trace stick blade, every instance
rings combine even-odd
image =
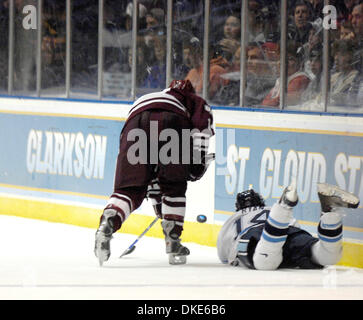
[[[136,249],[136,246],[132,246],[132,247],[127,249],[123,252],[119,258],[123,258],[122,257],[131,253]]]

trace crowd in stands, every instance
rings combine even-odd
[[[295,107],[301,110],[322,110],[323,98],[322,94],[323,46],[323,12],[324,1],[308,1],[298,0],[289,2],[289,11],[287,31],[286,71],[287,69],[286,102],[287,107]],[[249,19],[256,19],[248,22],[248,44],[246,49],[247,71],[244,106],[280,107],[280,35],[279,22],[272,19],[270,13],[274,12],[275,19],[280,20],[279,14],[280,10],[278,1],[248,0]],[[363,23],[363,1],[349,0],[332,2],[335,6],[338,14],[336,30],[330,29],[330,52],[331,58],[329,62],[330,77],[329,88],[329,106],[362,107],[362,45]],[[230,60],[230,66],[226,68],[219,81],[221,89],[214,95],[212,91],[209,97],[217,104],[224,105],[239,106],[240,74],[229,70],[240,71],[239,65],[235,67]],[[269,25],[275,25],[275,30],[268,29]],[[224,28],[228,27],[228,15]],[[224,79],[228,79],[227,86]]]
[[[323,45],[323,0],[297,0],[288,2],[286,69],[287,73],[286,96],[286,106],[312,110],[321,108],[322,99]],[[280,0],[248,0],[246,64],[247,73],[244,106],[260,106],[270,108],[280,108]],[[329,89],[329,105],[357,107],[361,105],[359,98],[362,94],[362,61],[363,5],[361,0],[330,1],[337,11],[337,29],[330,29],[331,60],[329,62],[330,74]],[[241,1],[213,1],[211,9],[211,19],[208,93],[209,100],[216,105],[239,106],[240,92],[241,20]],[[177,1],[174,5],[172,71],[172,77],[189,79],[200,95],[203,91],[203,1]],[[147,60],[139,69],[146,68],[146,72],[137,80],[140,87],[158,89],[165,87],[166,57],[165,27],[166,19],[166,1],[141,1],[139,10],[140,18],[145,20],[143,29],[139,29],[139,37],[144,40]]]
[[[286,105],[290,107],[315,110],[321,108],[322,98],[324,0],[288,0],[286,70]],[[280,108],[280,0],[248,0],[246,62],[246,81],[244,107]],[[333,0],[329,3],[335,7],[337,14],[337,28],[329,30],[330,39],[329,84],[329,105],[357,107],[362,105],[361,98],[363,94],[362,71],[363,0]],[[240,106],[241,36],[241,0],[211,1],[211,15],[210,26],[208,100],[217,105]],[[136,68],[137,72],[136,83],[138,88],[151,91],[166,88],[166,44],[167,0],[140,0],[138,10],[137,59]],[[203,92],[203,48],[204,24],[204,1],[181,0],[173,2],[172,67],[172,79],[190,79],[199,94]],[[72,85],[77,86],[97,86],[98,0],[78,0],[72,8]],[[104,0],[104,30],[103,35],[104,57],[104,73],[132,73],[132,27],[133,1]],[[65,1],[44,0],[45,14],[42,46],[44,77],[44,86],[64,83],[65,61]],[[0,19],[2,25],[7,22]]]

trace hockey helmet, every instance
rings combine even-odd
[[[169,88],[177,89],[181,90],[185,92],[191,93],[195,93],[195,90],[192,84],[189,80],[173,80],[170,84]]]
[[[252,189],[237,193],[239,194],[237,194],[235,206],[236,206],[236,211],[242,210],[242,209],[250,207],[264,207],[265,203],[263,199],[260,195],[260,194],[256,192]]]

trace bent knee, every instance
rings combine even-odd
[[[266,256],[265,254],[255,253],[253,257],[253,259],[254,267],[258,270],[275,270],[278,268],[282,261],[282,254],[268,255]]]

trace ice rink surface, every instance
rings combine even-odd
[[[119,256],[138,236],[116,233],[111,243],[111,258],[103,267],[99,266],[93,252],[95,230],[73,226],[42,221],[0,215],[0,244],[1,248],[0,273],[0,300],[39,300],[94,300],[113,299],[122,300],[239,300],[254,299],[262,300],[269,299],[297,300],[333,299],[346,300],[363,299],[363,269],[349,268],[339,266],[318,270],[295,270],[259,271],[232,267],[219,263],[215,248],[202,246],[190,243],[185,243],[191,251],[187,264],[174,266],[168,264],[163,240],[145,236],[138,243],[134,252],[119,260]]]

